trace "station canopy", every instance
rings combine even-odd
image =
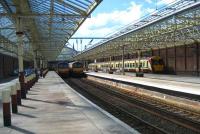
[[[83,22],[89,17],[92,12],[98,5],[102,0],[1,0],[0,3],[0,53],[4,53],[12,55],[17,57],[17,50],[18,38],[16,34],[19,25],[18,23],[19,21],[23,34],[24,57],[28,59],[32,59],[33,53],[36,53],[37,57],[41,57],[47,60],[55,60],[67,42],[78,29]]]
[[[147,52],[152,50],[150,49],[160,49],[164,48],[190,44],[195,43],[200,43],[200,0],[178,0],[166,6],[161,8],[150,14],[143,17],[135,22],[120,29],[115,32],[110,36],[104,37],[107,38],[95,44],[91,47],[85,50],[74,57],[77,60],[94,60],[100,58],[107,58],[111,56],[118,56],[122,55],[122,51],[124,50],[124,54],[133,54],[139,51],[143,51]]]
[[[77,51],[73,48],[71,48],[66,45],[62,50],[60,54],[59,55],[56,60],[59,61],[64,61],[62,60],[66,61],[70,61],[74,59],[72,58],[79,52]]]

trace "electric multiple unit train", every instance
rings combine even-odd
[[[155,73],[160,73],[164,72],[164,63],[162,58],[158,56],[153,56],[151,57],[141,58],[140,61],[137,59],[132,59],[124,60],[124,71],[129,72],[138,72],[140,67],[140,71],[148,73],[148,72]],[[108,61],[110,62],[106,62],[90,63],[88,66],[89,69],[95,71],[108,71],[112,70],[113,71],[120,70],[122,67],[122,61]]]

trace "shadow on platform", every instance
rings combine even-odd
[[[35,107],[23,105],[19,105],[22,107],[33,109],[38,109]]]
[[[69,105],[73,105],[73,103],[65,101],[57,101],[55,102],[51,101],[39,100],[40,99],[27,98],[27,100],[35,101],[47,103],[53,104],[66,105],[66,106]]]
[[[94,109],[92,107],[88,106],[79,106],[81,105],[77,106],[79,105],[75,105],[71,102],[61,101],[54,102],[50,101],[46,101],[37,99],[27,98],[27,100],[31,100],[34,101],[47,103],[52,104],[57,104],[63,106],[67,106],[81,108],[92,109],[90,108]]]
[[[17,115],[19,115],[31,118],[36,118],[38,117],[34,116],[22,113],[17,113]]]
[[[24,134],[36,134],[32,132],[24,129],[22,128],[20,128],[16,126],[11,125],[13,126],[7,128],[10,128]]]

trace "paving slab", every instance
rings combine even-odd
[[[117,119],[94,104],[86,99],[75,91],[68,85],[54,72],[49,72],[45,79],[40,79],[38,83],[28,92],[27,99],[22,100],[22,106],[19,106],[19,114],[12,114],[12,127],[3,127],[3,123],[0,123],[0,134],[33,134],[37,133],[42,134],[128,134],[139,133],[124,123]],[[2,122],[2,115],[1,117],[0,122]]]

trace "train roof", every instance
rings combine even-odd
[[[83,64],[82,63],[78,61],[73,61],[75,62],[70,62],[69,64],[79,63]]]
[[[57,64],[64,64],[62,63],[66,64],[70,64],[67,62],[60,62]]]
[[[141,60],[146,60],[159,59],[163,59],[159,56],[153,56],[149,57],[141,57],[140,61]],[[90,63],[91,65],[95,64],[93,65],[101,63],[99,64],[103,63],[102,64],[104,63],[108,63],[108,65],[110,61],[108,61],[104,62],[106,61],[102,62],[92,63]],[[133,58],[131,59],[124,59],[124,61],[136,60],[139,58]],[[121,60],[117,60],[115,61],[111,61],[112,62],[123,62]]]

